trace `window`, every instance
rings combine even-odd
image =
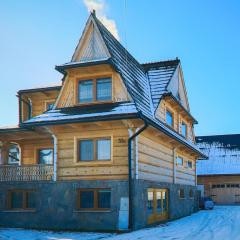
[[[98,98],[95,100],[100,101],[107,101],[112,99],[112,83],[110,78],[104,78],[102,79],[97,79],[97,94],[96,98]]]
[[[78,191],[77,208],[81,210],[107,210],[111,208],[111,190],[109,189],[79,189]]]
[[[149,212],[152,212],[153,210],[153,193],[154,195],[153,191],[148,191],[148,198],[147,207]]]
[[[47,103],[47,111],[52,110],[54,106],[54,103]]]
[[[186,167],[189,168],[191,168],[192,170],[193,165],[191,160],[188,160],[186,163]]]
[[[8,192],[8,209],[15,210],[32,210],[36,209],[36,192],[33,190],[12,190]]]
[[[20,150],[17,144],[14,144],[12,143],[9,148],[8,151],[8,164],[19,164],[20,162]]]
[[[181,128],[181,133],[186,139],[187,137],[187,125],[183,122],[182,121]]]
[[[78,154],[80,162],[81,161],[97,161],[95,160],[103,161],[107,161],[111,160],[111,139],[109,138],[101,138],[99,139],[84,139],[79,141],[79,150],[78,148],[79,154]]]
[[[184,197],[185,199],[185,194],[184,189],[179,189],[179,198],[183,199]]]
[[[191,188],[189,191],[189,198],[193,198],[194,197],[193,190]]]
[[[90,103],[98,101],[111,101],[112,99],[112,79],[110,78],[98,78],[100,79],[83,80],[79,81],[78,86],[79,87],[78,92],[78,102],[81,103]]]
[[[53,149],[39,149],[38,152],[38,160],[39,164],[53,164]]]
[[[83,81],[80,81],[79,84],[79,101],[80,103],[84,103],[93,102],[93,80],[87,80]]]
[[[166,122],[169,126],[173,127],[173,116],[172,112],[171,112],[167,110],[166,113]]]
[[[179,156],[176,158],[176,164],[182,166],[183,166],[183,158]]]

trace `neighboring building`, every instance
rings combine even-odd
[[[61,86],[46,87],[19,91],[19,127],[0,129],[1,153],[0,180],[0,227],[20,227],[58,229],[111,230],[137,229],[153,223],[188,215],[198,209],[195,166],[197,159],[206,157],[195,145],[193,124],[197,121],[191,116],[180,62],[179,59],[145,64],[139,64],[92,13],[89,18],[80,40],[73,55],[71,62],[55,67],[64,77]]]
[[[207,160],[197,161],[197,167],[198,185],[204,185],[204,192],[205,196],[211,196],[217,204],[240,204],[240,134],[233,134],[231,135],[224,135],[202,136],[196,137],[196,141],[199,148],[210,158]]]

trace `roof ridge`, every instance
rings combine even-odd
[[[170,60],[172,59],[166,60],[157,61],[142,63],[141,65],[145,68],[143,69],[154,67],[169,66],[178,65],[180,63],[180,59],[176,58],[177,59],[174,59]]]

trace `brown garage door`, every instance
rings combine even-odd
[[[240,184],[236,183],[226,183],[228,184],[223,183],[221,184],[216,184],[212,185],[211,191],[211,195],[215,203],[216,202],[218,204],[240,204]]]

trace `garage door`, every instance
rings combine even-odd
[[[218,184],[212,185],[211,191],[211,195],[215,203],[216,202],[218,204],[240,204],[240,184],[234,183],[226,183],[228,184],[223,183],[222,184]]]

